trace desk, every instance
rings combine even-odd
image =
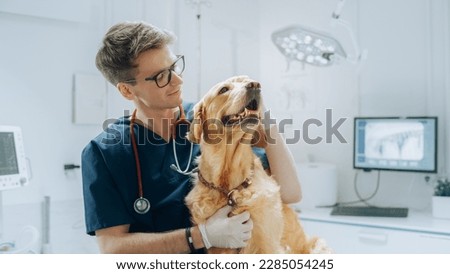
[[[432,217],[430,212],[423,212],[410,210],[407,218],[373,217],[339,216],[330,216],[331,209],[326,209],[302,209],[299,215],[303,226],[307,234],[311,236],[318,236],[325,239],[329,246],[337,253],[361,253],[365,254],[372,253],[403,253],[407,254],[418,253],[437,253],[450,254],[450,220],[444,219],[439,219]]]

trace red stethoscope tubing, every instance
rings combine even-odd
[[[133,149],[134,159],[135,157],[137,179],[138,181],[138,192],[139,198],[135,201],[134,206],[136,212],[140,214],[144,214],[149,211],[150,206],[150,202],[144,197],[143,186],[142,180],[140,163],[138,151],[134,129],[135,122],[137,109],[135,109],[132,114],[130,122],[130,137]],[[171,130],[172,137],[175,143],[176,134],[176,130],[177,126],[181,124],[185,124],[190,125],[190,122],[186,119],[183,107],[180,105],[179,107],[180,115],[179,119],[172,125]],[[186,175],[186,171],[177,171]],[[192,143],[191,145],[191,157],[192,155]],[[175,157],[177,165],[178,167],[178,161]],[[189,161],[188,168],[190,164],[190,158]]]
[[[134,127],[137,109],[135,109],[131,117],[130,126],[130,136],[132,144],[134,157],[135,158],[136,168],[136,172],[137,176],[138,184],[139,197],[142,198],[143,196],[143,190],[141,173],[140,162],[137,147],[135,138]]]

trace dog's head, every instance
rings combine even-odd
[[[265,146],[265,136],[260,122],[260,118],[262,113],[261,86],[259,82],[253,80],[246,76],[235,76],[217,84],[211,88],[199,103],[194,106],[194,119],[187,137],[191,142],[200,143],[202,138],[207,143],[215,143],[226,138],[227,142],[232,141],[243,141],[253,145],[261,146]]]

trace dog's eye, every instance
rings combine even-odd
[[[219,94],[222,94],[228,91],[230,89],[227,87],[222,87],[219,91],[218,95]]]

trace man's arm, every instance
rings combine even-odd
[[[190,249],[186,239],[185,229],[180,229],[169,232],[159,233],[129,233],[129,225],[122,225],[98,230],[97,229],[96,234],[100,250],[103,253],[132,254],[141,253],[169,254],[182,253],[189,253]],[[191,227],[191,232],[194,248],[199,249],[204,247],[200,232],[197,226]]]
[[[169,254],[190,252],[189,244],[186,238],[185,229],[180,229],[163,233],[129,233],[129,225],[122,225],[98,230],[97,229],[96,233],[101,253],[118,253],[122,254],[145,253],[165,253]],[[233,208],[229,206],[224,206],[211,216],[205,223],[191,228],[191,234],[194,248],[197,249],[205,247],[209,248],[213,246],[223,248],[241,248],[246,246],[247,242],[250,238],[253,225],[249,212],[246,211],[240,214],[231,217],[227,217]]]

